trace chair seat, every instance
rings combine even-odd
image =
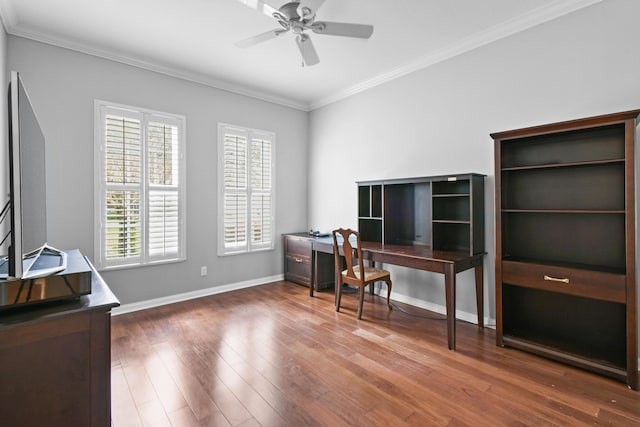
[[[385,270],[379,269],[372,267],[364,266],[364,281],[367,282],[380,280],[385,277],[390,276],[389,272]],[[354,266],[353,269],[357,279],[360,280],[360,271],[359,266]],[[348,270],[344,270],[342,273],[343,277],[347,277]]]

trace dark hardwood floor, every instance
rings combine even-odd
[[[610,425],[615,426],[640,425],[640,393],[628,389],[625,384],[512,349],[496,347],[494,330],[458,321],[457,351],[447,350],[446,324],[440,315],[402,304],[389,313],[383,298],[367,295],[361,321],[356,320],[356,294],[344,294],[341,313],[334,312],[333,293],[320,292],[310,299],[307,288],[285,281],[112,317],[112,410],[114,427],[131,426],[389,426]]]

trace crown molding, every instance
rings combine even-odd
[[[6,32],[8,32],[8,29],[15,25],[16,19],[14,8],[9,0],[0,0],[0,20],[2,23]]]
[[[457,42],[444,47],[433,52],[428,55],[350,87],[313,102],[308,106],[311,111],[338,101],[409,74],[455,57],[496,41],[592,5],[600,2],[603,0],[559,0],[548,6],[541,7],[485,30],[474,34]]]
[[[309,103],[301,102],[250,88],[212,77],[173,67],[169,67],[156,63],[142,60],[111,51],[102,50],[75,40],[53,37],[32,31],[20,29],[17,23],[14,11],[9,0],[0,0],[0,17],[8,34],[33,40],[125,64],[237,94],[299,110],[308,112],[341,100],[409,74],[439,63],[504,38],[600,2],[604,0],[558,0],[550,5],[538,8],[444,47],[430,54],[367,80]]]
[[[98,49],[93,46],[68,39],[54,37],[33,31],[25,31],[7,24],[11,20],[3,19],[8,34],[24,38],[89,55],[162,74],[172,77],[241,95],[291,108],[308,112],[310,108],[308,104],[256,90],[251,89],[241,85],[235,84],[209,76],[203,75],[174,67],[168,67],[154,62],[146,61],[110,51]],[[4,17],[5,5],[4,0],[0,0],[0,12]]]

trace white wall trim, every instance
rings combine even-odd
[[[118,315],[156,307],[194,299],[246,288],[257,286],[273,282],[284,280],[284,274],[277,275],[224,285],[211,287],[194,291],[172,295],[165,297],[158,298],[132,303],[120,305],[112,310],[112,315]]]
[[[99,49],[94,46],[65,38],[52,36],[34,31],[21,29],[9,1],[0,0],[0,15],[8,34],[14,35],[118,62],[219,89],[307,112],[335,102],[411,73],[473,50],[493,42],[600,2],[603,0],[558,0],[550,5],[541,7],[477,33],[450,45],[444,47],[426,56],[350,87],[336,92],[308,104],[228,82],[209,76],[174,67],[170,67],[153,62],[134,58],[111,51]]]
[[[377,86],[391,81],[424,68],[434,65],[483,46],[581,9],[603,1],[601,0],[560,0],[550,5],[538,8],[492,27],[437,50],[428,55],[353,86],[329,95],[310,104],[309,110],[314,110]]]
[[[63,38],[51,36],[33,31],[25,31],[13,25],[9,19],[5,19],[5,26],[9,34],[82,53],[117,62],[199,84],[241,95],[307,112],[309,108],[308,104],[281,97],[258,90],[254,90],[209,76],[174,67],[165,66],[154,62],[142,60],[110,51],[99,49],[91,45]]]
[[[277,275],[212,287],[189,292],[172,295],[128,304],[124,304],[112,310],[112,315],[119,315],[142,310],[189,300],[266,284],[284,280],[284,274]],[[446,311],[445,306],[418,299],[397,293],[392,293],[392,300],[404,303],[440,314],[445,315]],[[456,310],[456,318],[471,323],[477,324],[477,314]],[[495,319],[491,318],[485,316],[484,322],[484,326],[495,329]]]
[[[7,0],[0,0],[0,19],[6,32],[10,32],[7,30],[12,27],[17,20],[14,8],[11,2]]]
[[[391,300],[404,303],[440,314],[446,315],[446,307],[442,305],[415,298],[397,293],[392,291]],[[456,319],[462,320],[470,323],[477,324],[477,320],[478,318],[477,313],[472,313],[459,310],[456,310]],[[484,325],[488,328],[495,329],[496,319],[485,316],[484,319]],[[386,290],[384,290],[381,296],[386,297]]]

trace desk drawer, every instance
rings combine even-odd
[[[285,251],[287,256],[296,256],[310,258],[311,256],[312,245],[312,241],[308,239],[304,238],[299,238],[290,236],[286,236],[285,247]]]
[[[595,271],[529,263],[509,261],[502,261],[502,283],[526,287],[607,301],[622,303],[626,303],[626,280],[624,275]]]
[[[311,282],[311,261],[309,257],[290,256],[286,256],[285,260],[286,264],[285,268],[285,279],[309,286]]]

